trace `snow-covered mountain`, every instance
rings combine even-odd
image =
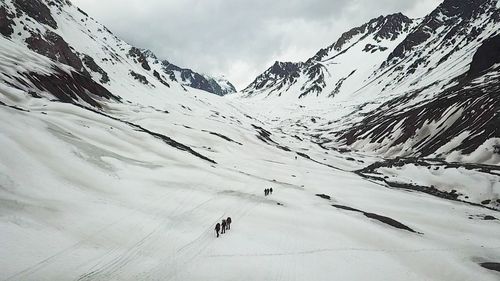
[[[320,96],[333,97],[341,91],[354,91],[360,86],[360,82],[368,79],[370,75],[374,72],[387,57],[390,52],[408,35],[410,31],[418,22],[399,13],[374,19],[363,25],[346,32],[333,44],[319,51],[312,57],[306,61],[297,63],[283,62],[277,62],[257,78],[247,87],[242,92],[247,96],[271,96],[289,96],[301,98],[308,96]]]
[[[306,62],[296,63],[276,63],[242,91],[241,97],[272,103],[277,100],[281,103],[309,105],[320,102],[325,110],[341,105],[344,109],[315,119],[321,124],[312,124],[320,128],[314,136],[321,145],[336,147],[343,144],[347,148],[390,157],[431,157],[446,158],[450,161],[460,161],[482,163],[499,163],[500,132],[495,124],[499,124],[498,97],[499,77],[498,60],[498,37],[500,33],[500,11],[497,0],[478,0],[456,1],[446,0],[428,15],[420,19],[410,19],[401,14],[396,14],[377,18],[345,33],[334,44],[321,50]]]
[[[227,88],[228,81],[221,84],[215,79],[201,75],[189,69],[185,69],[172,64],[165,60],[159,60],[151,51],[134,47],[121,40],[105,27],[97,22],[87,14],[67,1],[17,0],[5,0],[0,7],[0,31],[2,35],[14,42],[26,46],[31,50],[72,67],[86,77],[92,79],[106,88],[111,89],[115,87],[141,87],[137,84],[143,84],[150,88],[161,88],[168,92],[167,88],[189,87],[202,90],[219,95],[235,92],[234,88]]]
[[[394,81],[415,57],[405,46],[402,53],[394,51],[419,29],[428,32],[429,19],[411,20],[399,14],[378,18],[343,35],[343,39],[318,54],[316,59],[299,64],[278,63],[267,73],[274,81],[261,78],[258,91],[223,96],[207,94],[206,90],[233,92],[235,88],[223,78],[215,78],[171,65],[148,51],[127,44],[66,0],[3,0],[0,4],[0,192],[0,280],[330,280],[472,280],[497,281],[499,266],[500,170],[494,148],[498,127],[499,36],[477,36],[477,48],[462,48],[448,56],[457,63],[442,62],[443,78],[418,67]],[[230,215],[233,220],[231,230],[216,239],[214,225]],[[471,16],[488,22],[497,12],[490,5],[470,5],[483,10]],[[375,82],[358,91],[350,77],[332,85],[329,78],[341,79],[348,76]],[[343,58],[356,59],[358,55],[372,64],[357,66]],[[439,54],[421,52],[432,66]],[[274,193],[265,197],[264,189],[273,187]],[[448,15],[447,0],[439,9]],[[450,23],[449,32],[461,32]],[[483,34],[496,33],[485,28]],[[421,82],[411,85],[421,75]]]

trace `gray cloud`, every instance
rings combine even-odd
[[[377,16],[396,12],[402,12],[411,17],[424,16],[440,3],[440,0],[287,0],[210,0],[73,0],[73,2],[109,28],[117,35],[133,45],[153,50],[158,57],[167,59],[180,66],[191,68],[196,71],[217,75],[224,74],[240,89],[244,87],[254,78],[276,60],[295,61],[307,59],[320,49],[334,42],[342,32],[359,25]]]

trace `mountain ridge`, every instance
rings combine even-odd
[[[153,52],[129,45],[117,37],[108,29],[94,20],[86,13],[68,1],[57,0],[53,1],[29,0],[6,0],[0,8],[0,33],[7,38],[26,45],[32,50],[50,58],[71,66],[88,77],[95,77],[97,81],[105,86],[110,83],[108,71],[103,69],[110,68],[112,72],[118,71],[110,65],[126,63],[127,57],[141,66],[143,70],[133,69],[127,71],[136,81],[148,85],[152,85],[147,77],[150,76],[164,86],[169,87],[174,83],[219,95],[223,95],[235,92],[235,88],[222,87],[216,80],[207,78],[191,70],[175,66],[177,70],[165,69],[159,66],[152,69],[151,65],[160,65],[160,61],[156,57]],[[189,75],[176,75],[177,72],[189,72]],[[87,38],[95,42],[94,46],[87,43]],[[180,81],[175,80],[177,76],[185,77]],[[85,42],[84,46],[80,46],[81,42]],[[110,67],[104,67],[105,63]],[[68,32],[71,27],[72,33]]]

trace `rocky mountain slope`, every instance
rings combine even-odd
[[[410,19],[400,13],[376,18],[363,25],[346,32],[333,44],[319,51],[307,61],[298,63],[282,62],[277,62],[257,78],[241,92],[247,96],[289,96],[301,98],[308,96],[319,96],[332,97],[343,91],[353,90],[360,85],[359,81],[367,80],[371,74],[375,71],[397,45],[407,36],[409,32],[419,21]]]
[[[354,149],[387,157],[437,157],[454,161],[489,163],[499,164],[500,133],[496,125],[499,121],[498,89],[500,85],[498,63],[498,39],[500,27],[500,4],[495,0],[480,0],[454,1],[446,0],[428,15],[421,19],[410,19],[400,14],[373,19],[368,23],[343,34],[337,42],[322,50],[304,63],[277,63],[261,75],[242,92],[242,97],[250,97],[252,101],[262,100],[271,103],[275,100],[292,104],[311,105],[309,111],[313,116],[317,102],[324,111],[339,105],[344,108],[332,114],[313,119],[319,123],[303,120],[319,129],[311,134],[321,145]]]
[[[137,87],[141,84],[149,88],[160,88],[168,93],[170,87],[179,88],[185,86],[202,90],[219,95],[235,92],[234,87],[230,88],[210,77],[205,77],[191,70],[178,67],[166,61],[158,60],[151,51],[137,48],[128,44],[117,37],[105,27],[97,22],[87,14],[67,1],[59,0],[48,1],[42,0],[5,0],[0,7],[0,31],[3,36],[20,45],[25,45],[30,49],[49,58],[70,66],[85,77],[94,81],[109,90],[120,88],[125,89],[130,86]]]

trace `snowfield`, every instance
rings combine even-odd
[[[306,141],[299,142],[291,136],[273,131],[270,139],[292,151],[285,151],[260,140],[252,124],[263,126],[258,120],[247,117],[238,102],[206,96],[184,96],[185,109],[175,104],[159,108],[136,105],[106,104],[116,120],[73,105],[34,99],[27,100],[23,108],[29,112],[2,106],[0,112],[3,123],[1,127],[0,206],[0,249],[2,280],[356,280],[364,279],[379,280],[498,280],[499,274],[481,267],[480,263],[498,260],[500,246],[500,221],[483,219],[487,216],[499,217],[496,211],[406,190],[392,189],[367,180],[351,171],[367,165],[347,158],[370,160],[356,155],[324,150]],[[123,121],[131,122],[149,130],[172,138],[217,163],[215,164],[173,147],[147,133],[138,130]],[[415,231],[405,230],[353,211],[332,206],[343,206],[390,218]],[[216,239],[213,229],[216,222],[227,216],[233,217],[232,230]],[[271,186],[275,192],[266,198],[262,190]],[[215,132],[234,141],[230,141],[205,131]],[[310,159],[299,156],[294,152],[305,153]]]

